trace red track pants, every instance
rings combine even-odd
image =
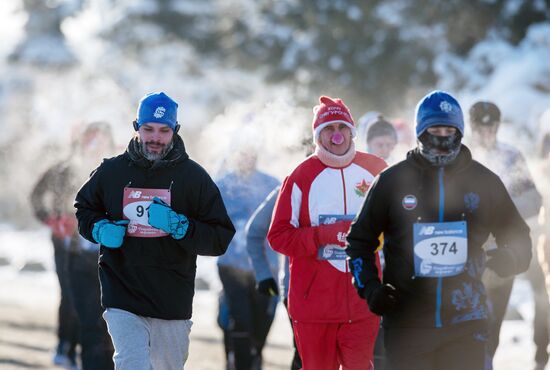
[[[294,330],[297,346],[302,359],[303,366],[302,370],[338,370],[342,365],[342,370],[373,370],[373,353],[374,345],[379,329],[379,319],[372,320],[365,320],[349,323],[307,323],[294,321]]]

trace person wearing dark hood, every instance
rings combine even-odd
[[[366,144],[367,152],[383,159],[388,163],[394,163],[395,159],[393,153],[398,141],[397,132],[394,126],[384,118],[382,114],[375,112],[372,118],[366,122]],[[373,361],[375,370],[381,370],[385,369],[385,354],[383,334],[383,330],[379,330],[375,344]],[[383,266],[383,253],[379,250],[381,266]]]
[[[367,152],[378,156],[385,160],[388,163],[393,162],[392,152],[394,151],[398,141],[396,128],[381,115],[371,122],[367,128],[366,138]]]
[[[477,160],[496,173],[501,178],[520,214],[531,226],[536,226],[536,219],[542,204],[542,197],[536,187],[528,167],[527,162],[521,152],[511,145],[506,144],[497,139],[499,129],[501,121],[501,112],[496,104],[486,101],[479,101],[471,106],[469,112],[469,119],[472,132],[472,152]],[[534,323],[533,327],[534,341],[537,347],[535,356],[536,370],[544,369],[548,361],[548,354],[547,347],[549,343],[547,322],[549,309],[548,297],[544,287],[544,275],[537,259],[533,258],[528,270],[524,275],[530,283],[533,293],[535,306]],[[492,361],[498,346],[500,329],[505,315],[514,282],[514,276],[502,278],[490,270],[485,270],[483,280],[489,298],[490,308],[488,355]],[[490,237],[483,247],[487,250],[495,248],[495,241]]]
[[[502,182],[497,175],[473,159],[468,148],[461,144],[464,130],[463,114],[458,101],[446,92],[434,91],[423,98],[416,107],[416,130],[418,146],[407,154],[407,158],[384,171],[376,178],[347,237],[347,252],[355,286],[360,296],[366,300],[372,312],[382,316],[388,364],[392,370],[484,369],[488,312],[485,289],[480,278],[486,266],[501,276],[510,276],[527,270],[531,257],[531,243],[529,228],[521,217]],[[381,281],[375,258],[381,232],[384,236],[383,249],[385,264]],[[498,249],[485,253],[482,246],[490,234],[494,235]]]
[[[177,112],[178,104],[164,93],[150,93],[140,100],[134,127],[138,134],[130,142],[125,153],[103,161],[79,191],[75,199],[76,214],[81,235],[91,242],[100,244],[99,271],[101,287],[101,301],[105,311],[103,315],[115,348],[114,361],[116,370],[182,369],[188,354],[197,255],[218,256],[225,252],[235,232],[233,225],[228,216],[218,188],[204,169],[188,157],[182,138],[178,134]]]

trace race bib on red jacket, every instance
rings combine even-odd
[[[161,237],[169,235],[163,231],[150,226],[148,222],[148,209],[154,197],[158,197],[166,203],[170,205],[171,199],[169,189],[152,189],[124,187],[123,206],[123,219],[130,220],[125,234],[130,237]]]
[[[319,247],[317,257],[320,260],[324,260],[328,261],[331,265],[337,269],[342,272],[347,272],[347,262],[346,260],[347,256],[345,252],[345,248],[338,245],[329,245],[331,244]],[[319,225],[333,224],[339,221],[352,221],[355,217],[355,215],[319,215]],[[343,235],[344,240],[345,242],[345,235]]]

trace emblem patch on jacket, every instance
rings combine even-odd
[[[358,196],[363,197],[364,197],[371,184],[366,182],[366,181],[364,178],[361,182],[356,184],[355,188],[355,192]]]
[[[480,198],[478,194],[471,192],[468,193],[464,195],[464,200],[465,208],[471,213],[478,209],[479,208]]]
[[[405,195],[402,201],[402,205],[405,210],[413,210],[416,208],[417,204],[417,198],[413,195]]]

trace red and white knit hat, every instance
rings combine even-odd
[[[331,98],[326,96],[322,96],[318,99],[320,104],[314,107],[313,110],[314,115],[312,124],[315,143],[318,140],[320,133],[324,127],[333,123],[344,123],[351,129],[352,137],[356,137],[356,131],[353,119],[349,110],[342,100],[338,98]]]

